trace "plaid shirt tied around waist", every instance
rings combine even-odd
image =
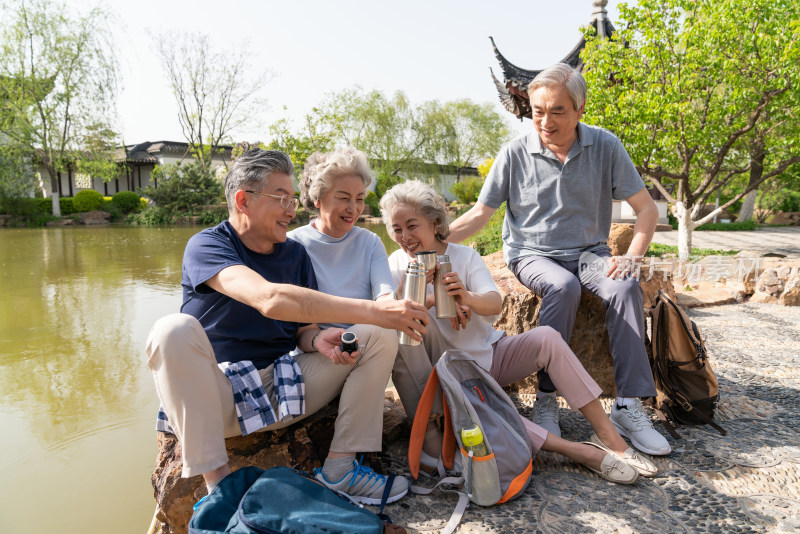
[[[273,391],[278,407],[277,418],[260,376],[251,361],[223,362],[218,365],[231,383],[237,415],[243,437],[279,421],[286,422],[305,413],[304,380],[298,364],[290,354],[286,354],[275,361],[273,365]],[[156,424],[156,431],[174,433],[170,425],[164,409],[160,406]]]

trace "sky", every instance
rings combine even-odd
[[[298,131],[304,116],[330,94],[358,85],[367,90],[376,89],[389,96],[401,90],[416,104],[429,100],[447,101],[464,98],[493,104],[507,119],[513,131],[525,132],[530,128],[530,121],[521,122],[501,107],[488,68],[502,81],[502,74],[489,41],[491,35],[506,58],[521,68],[540,69],[561,60],[580,40],[579,28],[592,20],[593,0],[539,0],[494,2],[471,0],[407,0],[400,2],[349,0],[218,1],[140,0],[103,4],[114,14],[118,24],[114,31],[120,63],[121,88],[117,104],[119,130],[126,144],[163,140],[184,141],[177,116],[177,107],[153,47],[153,32],[199,32],[209,34],[214,48],[249,46],[254,69],[272,71],[272,79],[262,88],[267,104],[249,128],[234,132],[234,140],[269,141],[268,125],[285,116]],[[68,0],[78,12],[98,4],[87,0]],[[611,21],[616,23],[618,0],[610,0],[606,8]]]

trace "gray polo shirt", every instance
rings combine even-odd
[[[644,188],[644,183],[619,139],[608,130],[578,123],[578,136],[563,164],[552,151],[543,146],[536,131],[518,137],[503,147],[495,160],[482,188],[478,200],[494,210],[507,202],[502,234],[505,261],[509,264],[522,257],[535,254],[562,260],[577,260],[584,251],[608,250],[606,243],[610,229],[612,212],[612,200],[624,200]]]

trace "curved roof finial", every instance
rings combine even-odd
[[[594,7],[592,15],[592,21],[594,22],[598,32],[598,36],[602,38],[608,37],[605,31],[605,22],[608,20],[606,7],[609,0],[593,0],[593,5]]]

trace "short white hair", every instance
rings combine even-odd
[[[427,218],[434,225],[435,235],[438,240],[445,241],[450,233],[447,207],[443,198],[429,185],[418,180],[409,180],[392,186],[383,196],[380,201],[380,206],[383,220],[391,236],[392,233],[391,211],[395,205],[402,204],[410,206]]]
[[[325,153],[315,152],[306,161],[300,183],[301,194],[300,199],[307,210],[316,210],[315,203],[327,193],[333,186],[334,180],[338,177],[355,175],[362,179],[365,189],[372,183],[372,176],[368,161],[364,153],[350,146]]]
[[[529,84],[527,90],[530,99],[534,91],[540,87],[551,87],[556,85],[560,85],[565,87],[573,101],[575,110],[579,112],[586,102],[587,94],[587,83],[579,71],[564,63],[560,63],[547,68],[539,73]]]

